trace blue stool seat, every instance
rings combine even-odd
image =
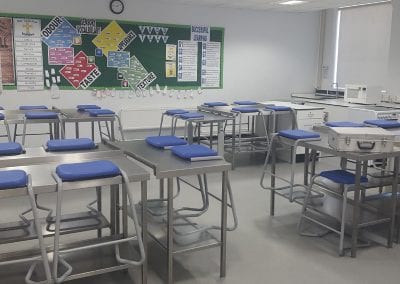
[[[44,110],[48,109],[48,107],[44,105],[24,105],[19,107],[19,110]]]
[[[264,108],[268,110],[281,111],[290,111],[291,109],[290,107],[284,106],[268,105]]]
[[[102,108],[96,105],[86,104],[82,104],[84,105],[77,105],[77,107],[75,107],[79,110],[77,111],[84,111],[88,109],[100,109]]]
[[[4,120],[5,119],[5,115],[2,113],[0,113],[0,120]]]
[[[183,159],[189,160],[193,158],[205,157],[209,157],[218,156],[217,152],[203,145],[193,144],[189,145],[172,147],[171,150],[173,154]]]
[[[182,145],[186,145],[187,143],[186,141],[182,139],[175,136],[149,136],[151,137],[147,137],[145,140],[148,144],[157,148],[162,148],[176,146]]]
[[[114,116],[115,114],[115,112],[111,110],[107,109],[86,109],[90,116],[96,117],[101,116]]]
[[[234,104],[239,105],[256,105],[259,103],[252,101],[245,100],[243,101],[234,101]]]
[[[5,109],[1,106],[0,105],[0,110],[4,110]]]
[[[200,113],[194,112],[186,112],[188,113],[184,113],[179,116],[183,119],[199,119],[204,118],[204,115]]]
[[[258,112],[260,111],[256,108],[250,107],[236,107],[232,108],[232,110],[237,112],[244,113],[253,113]]]
[[[400,126],[400,122],[397,120],[367,120],[363,122],[366,124],[372,125],[386,129],[399,128]]]
[[[303,139],[307,139],[320,138],[320,134],[315,132],[308,131],[302,130],[283,130],[278,132],[280,136],[295,140]]]
[[[44,112],[27,112],[25,113],[25,117],[28,119],[56,119],[58,118],[58,114],[54,112],[46,112],[42,111]]]
[[[3,142],[5,143],[0,143],[0,156],[14,155],[18,155],[22,153],[23,151],[21,144],[13,142]]]
[[[8,171],[0,171],[0,190],[10,189],[24,187],[27,185],[28,180],[26,172],[21,170],[10,170]]]
[[[331,122],[326,122],[325,125],[329,127],[365,127],[365,125],[360,123],[358,123],[347,121],[329,121]]]
[[[166,115],[175,116],[173,115],[178,115],[186,113],[190,112],[189,111],[181,109],[169,109],[171,110],[166,110],[165,113]]]
[[[350,185],[355,184],[355,176],[353,173],[343,170],[333,170],[329,171],[324,171],[320,173],[320,176],[328,179],[336,183],[341,184]],[[368,178],[364,176],[362,176],[360,180],[361,184],[362,183],[368,182]]]
[[[228,106],[228,104],[223,102],[205,102],[204,105],[209,107],[224,106]]]
[[[113,177],[117,176],[121,174],[120,169],[113,162],[106,160],[99,160],[95,161],[79,163],[63,164],[56,167],[56,174],[60,177],[62,181],[67,181],[67,182],[97,179]]]
[[[47,150],[51,152],[54,151],[64,151],[85,150],[90,150],[96,148],[96,144],[91,139],[87,138],[81,138],[77,139],[61,139],[51,140],[47,141],[46,146],[47,146]]]

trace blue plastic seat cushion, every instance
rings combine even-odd
[[[78,181],[96,179],[106,178],[113,177],[117,176],[121,174],[120,169],[113,162],[106,160],[99,160],[95,161],[79,163],[63,164],[56,167],[56,172],[59,177],[64,181]]]
[[[199,119],[204,118],[204,114],[203,114],[196,112],[188,112],[183,114],[182,114],[179,116],[183,119]]]
[[[188,143],[184,140],[175,136],[149,136],[151,137],[147,137],[145,140],[148,144],[157,148],[162,148],[174,146],[185,145]]]
[[[22,153],[23,152],[23,148],[21,145],[21,144],[13,142],[3,142],[5,143],[0,143],[0,156],[14,155],[18,155]]]
[[[47,141],[46,145],[48,151],[65,151],[84,150],[90,150],[96,148],[96,144],[91,139],[87,138],[80,138],[78,139],[59,139],[51,140]]]
[[[264,108],[268,110],[281,111],[287,111],[291,110],[291,108],[287,106],[280,106],[272,105],[268,105]]]
[[[83,105],[77,105],[77,109],[80,111],[84,111],[90,109],[101,109],[101,107],[96,105],[85,104]]]
[[[54,112],[47,112],[43,111],[41,112],[37,112],[31,111],[33,112],[27,112],[25,113],[25,117],[28,119],[56,119],[58,118],[58,114]]]
[[[4,110],[5,109],[1,106],[0,105],[0,110]]]
[[[0,171],[0,190],[10,189],[24,187],[27,185],[28,180],[26,172],[21,170],[10,170],[8,171]]]
[[[19,107],[19,110],[44,110],[48,109],[48,107],[44,105],[24,105]]]
[[[171,110],[166,110],[165,113],[166,114],[171,116],[178,115],[186,113],[190,112],[189,111],[182,109],[169,109]]]
[[[320,134],[315,132],[302,130],[281,130],[283,131],[279,131],[279,136],[295,140],[304,139],[313,139],[320,138]]]
[[[243,101],[234,101],[234,104],[239,105],[257,105],[258,103],[254,101],[245,100]]]
[[[114,116],[115,114],[115,112],[111,110],[107,109],[86,109],[86,110],[89,114],[89,115],[94,117],[101,116]]]
[[[326,122],[325,125],[329,127],[365,127],[365,125],[360,123],[357,123],[349,121],[329,121],[331,122]]]
[[[2,113],[0,113],[0,120],[4,120],[5,119],[5,115]]]
[[[204,105],[210,107],[224,106],[228,106],[228,104],[223,102],[205,102]]]
[[[233,110],[231,111],[234,111],[242,113],[253,113],[257,112],[258,114],[259,110],[257,108],[251,107],[235,107],[231,109]]]
[[[386,129],[396,128],[400,128],[400,122],[397,120],[367,120],[363,122],[366,124],[372,125]]]
[[[206,146],[197,144],[190,144],[192,145],[178,146],[172,147],[171,150],[173,154],[183,159],[189,160],[192,158],[207,157],[218,156],[217,152],[213,150]]]
[[[332,170],[330,171],[324,171],[320,173],[320,176],[328,179],[336,183],[348,185],[355,184],[355,176],[353,173],[343,170]],[[364,176],[362,176],[360,180],[361,184],[362,183],[368,182],[368,178]]]

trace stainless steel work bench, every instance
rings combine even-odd
[[[160,182],[160,191],[164,191],[164,179],[167,179],[167,198],[168,202],[167,209],[166,232],[149,219],[149,235],[167,252],[167,258],[168,284],[174,283],[173,272],[173,256],[182,253],[186,253],[214,247],[220,247],[220,277],[225,277],[226,273],[227,215],[227,192],[228,172],[232,166],[224,160],[200,161],[192,162],[183,160],[173,155],[170,150],[160,150],[148,145],[144,140],[136,140],[134,141],[118,141],[114,142],[104,141],[108,144],[123,151],[127,155],[141,162],[145,165],[153,169],[154,175]],[[173,242],[173,178],[203,174],[208,173],[222,173],[221,213],[221,227],[220,238],[216,238],[209,232],[203,241],[195,244],[185,246],[181,246]]]
[[[66,123],[75,123],[75,138],[80,138],[79,125],[81,123],[91,123],[91,136],[92,140],[95,140],[95,123],[98,123],[100,136],[102,137],[101,122],[105,122],[108,135],[107,135],[110,140],[115,140],[115,121],[118,120],[120,129],[122,126],[118,116],[117,115],[105,116],[90,116],[87,112],[72,108],[68,109],[61,109],[53,106],[53,110],[60,112],[62,116],[62,121],[64,128]],[[121,128],[120,131],[123,141],[123,131]],[[110,123],[110,126],[107,124]]]
[[[32,176],[32,185],[35,194],[51,193],[56,192],[57,184],[51,174],[59,164],[99,160],[110,160],[127,173],[130,182],[141,184],[141,202],[143,210],[142,215],[147,209],[147,183],[150,177],[148,172],[126,157],[122,151],[100,144],[97,149],[86,151],[60,152],[46,152],[43,147],[33,148],[27,148],[25,153],[15,156],[1,157],[0,164],[1,170],[21,169]],[[62,234],[67,234],[88,231],[97,230],[98,237],[65,245],[64,248],[72,248],[84,244],[93,244],[112,239],[128,236],[128,221],[127,199],[124,193],[121,206],[119,200],[119,186],[122,177],[117,177],[108,180],[108,184],[115,184],[110,186],[110,220],[100,213],[100,222],[94,224],[89,219],[81,218],[86,216],[88,212],[63,215],[63,217],[71,217],[75,219],[62,224]],[[114,258],[111,262],[102,258],[104,252],[110,252],[105,248],[82,253],[68,253],[66,257],[78,269],[66,279],[70,280],[127,269],[129,265],[117,263]],[[17,234],[10,231],[7,236],[0,239],[0,244],[19,242],[36,238],[35,231],[32,224],[25,234]],[[102,204],[101,199],[101,183],[97,180],[82,181],[82,188],[96,187],[98,211],[101,213]],[[26,250],[24,251],[14,251],[0,256],[0,260],[4,260],[38,253],[34,250]],[[50,237],[54,234],[44,217],[42,221],[42,232],[45,237]],[[146,220],[143,216],[142,225],[142,235],[147,258],[147,231]],[[147,259],[142,266],[142,284],[147,282]],[[110,236],[102,236],[103,228],[110,228]],[[125,246],[123,251],[126,256],[131,248]],[[0,198],[7,197],[5,192],[0,191]],[[122,216],[122,233],[120,229],[120,216]],[[46,249],[51,256],[52,247]],[[87,265],[81,265],[84,258]],[[10,223],[1,226],[13,226]],[[7,281],[5,276],[1,281]],[[85,270],[89,266],[89,271]],[[11,283],[16,283],[10,279]],[[123,191],[127,189],[123,187]]]
[[[336,157],[340,158],[340,166],[343,170],[347,168],[347,162],[351,160],[355,163],[355,176],[356,174],[352,215],[353,221],[351,224],[351,256],[356,257],[358,242],[360,225],[360,211],[361,193],[362,189],[360,183],[361,176],[367,174],[368,165],[368,161],[383,159],[394,159],[394,164],[391,203],[391,212],[388,238],[387,243],[388,247],[392,247],[393,243],[393,237],[395,225],[395,220],[397,200],[397,191],[399,170],[400,154],[400,148],[395,147],[392,153],[369,153],[337,151],[329,146],[327,133],[325,128],[318,127],[314,130],[319,131],[322,139],[315,141],[306,141],[300,142],[298,146],[305,147],[304,184],[308,185],[310,175],[311,177],[315,174],[316,162],[318,158],[317,152],[321,152]],[[271,177],[271,187],[275,187],[276,180],[274,176],[276,169],[276,153],[275,149],[271,149],[271,171],[273,174]],[[278,193],[271,189],[270,198],[270,214],[274,215],[275,194]],[[295,201],[301,204],[302,198]]]

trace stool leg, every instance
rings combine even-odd
[[[302,231],[302,227],[303,219],[305,215],[307,209],[307,205],[311,194],[312,186],[313,186],[315,177],[313,177],[308,187],[307,188],[306,194],[303,202],[302,209],[299,221],[297,226],[297,230],[300,235],[302,234],[301,229]]]
[[[14,130],[13,141],[16,142],[17,132],[17,128],[18,124],[14,124]]]
[[[36,202],[34,193],[33,193],[31,177],[32,176],[28,175],[28,185],[27,187],[29,199],[31,205],[34,222],[37,235],[38,239],[41,256],[42,261],[45,274],[46,278],[46,283],[51,283],[51,274],[49,262],[48,260],[46,248],[42,232],[42,228],[39,220],[38,211],[36,206]],[[26,278],[26,282],[29,283],[30,281],[30,277],[36,265],[35,264],[31,266],[32,270],[30,274],[29,271]]]
[[[343,186],[343,199],[342,210],[341,223],[340,236],[339,251],[339,255],[342,256],[344,255],[344,245],[345,227],[346,216],[347,202],[347,192],[348,188],[347,186]]]
[[[160,123],[158,136],[161,136],[162,128],[164,117],[165,114],[164,113],[161,115],[161,119]],[[171,136],[172,134],[172,125],[171,127]]]
[[[24,120],[23,128],[22,139],[22,145],[25,146],[25,139],[26,133],[27,121],[25,117]]]
[[[6,120],[4,122],[8,138],[9,142],[12,142],[10,131],[9,125]]]

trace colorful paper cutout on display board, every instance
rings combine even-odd
[[[51,65],[70,65],[74,64],[74,49],[71,47],[52,47],[48,48],[48,64]]]
[[[80,87],[83,89],[85,89],[93,83],[101,74],[99,70],[96,65],[88,62],[88,57],[82,50],[75,56],[73,65],[67,65],[63,67],[60,71],[60,73],[73,87],[77,89]]]
[[[56,16],[52,19],[46,27],[42,29],[41,34],[43,42],[47,44],[48,47],[69,47],[74,44],[74,39],[80,36],[76,29],[72,26],[70,22],[63,17]]]
[[[113,21],[103,29],[101,33],[94,38],[92,42],[96,47],[101,48],[104,55],[107,56],[109,51],[119,51],[118,46],[121,42],[126,36],[126,34],[124,31],[116,21]]]
[[[149,73],[144,67],[138,59],[133,55],[130,60],[130,67],[128,68],[118,68],[118,72],[122,74],[124,78],[124,79],[128,81],[130,86],[133,88],[144,79],[146,78],[146,77]]]
[[[130,66],[130,52],[120,51],[109,51],[107,59],[107,67],[112,68],[129,68]]]

